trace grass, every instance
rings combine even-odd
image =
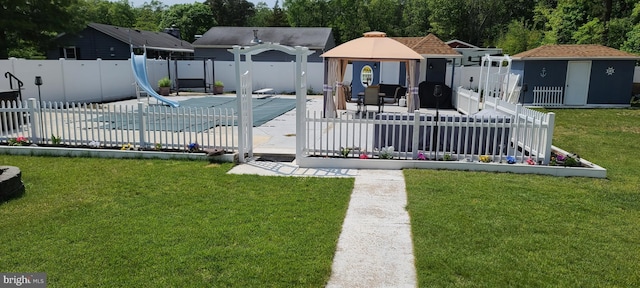
[[[638,149],[640,134],[640,110],[622,109],[599,110],[556,110],[556,125],[553,144],[608,169],[607,179],[571,178],[495,173],[418,170],[406,170],[405,174],[419,282],[421,287],[640,287],[640,163]]]
[[[136,160],[39,157],[0,155],[0,164],[21,167],[27,192],[23,197],[0,204],[0,270],[6,272],[46,272],[49,287],[321,287],[329,280],[332,260],[353,185],[353,179],[337,179],[269,177],[226,174],[232,164],[212,165],[197,161]]]

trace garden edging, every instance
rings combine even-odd
[[[237,153],[229,153],[220,155],[212,156],[202,153],[172,152],[149,151],[121,150],[82,148],[66,148],[50,147],[28,146],[0,146],[0,153],[4,154],[17,155],[50,156],[73,157],[117,158],[129,159],[133,158],[154,159],[180,159],[203,160],[209,160],[215,162],[230,162],[237,163],[238,159]]]

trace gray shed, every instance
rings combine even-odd
[[[519,99],[520,103],[539,106],[558,107],[629,106],[632,95],[633,79],[635,66],[640,57],[623,51],[600,45],[545,45],[512,56],[512,72],[521,76],[523,88],[523,93]]]

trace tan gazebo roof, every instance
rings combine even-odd
[[[391,38],[386,37],[386,33],[376,31],[364,33],[364,36],[344,43],[320,55],[326,58],[339,58],[351,60],[372,60],[383,61],[418,60],[423,58],[420,54],[403,44]]]
[[[422,55],[430,56],[433,58],[460,58],[463,56],[433,34],[431,33],[426,36],[422,37],[392,37],[392,39],[404,44],[418,53]]]
[[[578,59],[582,59],[586,58],[593,59],[599,59],[638,60],[640,57],[636,55],[612,48],[601,45],[593,44],[568,44],[564,45],[545,45],[511,56],[515,60],[555,60]]]

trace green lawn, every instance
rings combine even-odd
[[[81,158],[30,157],[0,155],[0,164],[21,167],[27,192],[23,197],[0,204],[0,272],[47,272],[49,287],[323,287],[328,280],[333,256],[353,185],[353,179],[290,178],[224,174],[231,168],[231,164],[216,165],[195,161],[96,159]]]
[[[570,178],[514,174],[416,170],[405,171],[413,236],[420,287],[640,287],[640,157],[640,110],[616,109],[599,110],[556,110],[556,126],[553,144],[608,169],[607,179]]]

